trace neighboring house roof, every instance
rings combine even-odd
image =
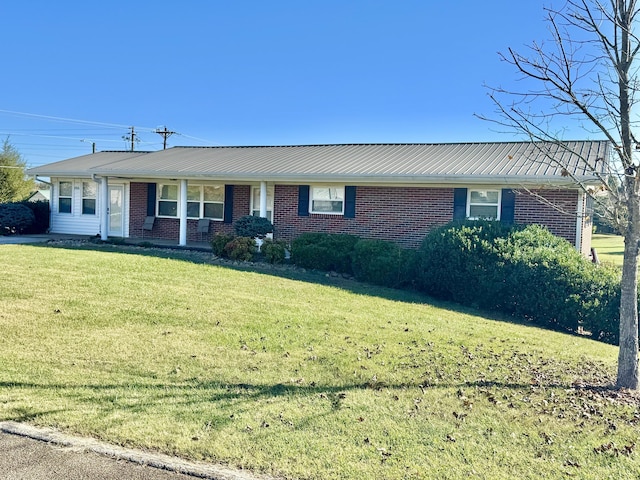
[[[42,201],[49,201],[50,199],[50,191],[51,190],[48,189],[44,190],[38,190],[32,193],[27,199],[27,201],[33,202]]]
[[[484,183],[493,182],[539,184],[549,183],[567,185],[573,183],[567,173],[585,180],[594,179],[592,173],[584,170],[583,158],[593,165],[604,166],[609,154],[609,144],[605,141],[573,141],[562,144],[519,142],[442,144],[360,144],[281,146],[209,147],[177,147],[155,152],[100,152],[30,169],[27,173],[45,176],[115,176],[127,178],[194,179],[207,179],[231,181],[328,182],[441,184],[446,183]],[[561,160],[562,167],[547,159],[551,157]]]

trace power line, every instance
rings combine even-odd
[[[75,119],[46,115],[21,112],[0,109],[0,113],[4,113],[21,116],[66,122],[89,125],[100,126],[107,128],[130,128],[129,126],[125,125],[102,122]],[[140,129],[146,131],[154,131],[154,128],[142,127],[137,127]]]

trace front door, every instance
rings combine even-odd
[[[109,213],[108,236],[123,237],[124,235],[124,210],[123,206],[124,192],[124,186],[120,185],[109,185]]]

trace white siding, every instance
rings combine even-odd
[[[82,215],[82,181],[92,181],[90,178],[82,179],[52,178],[51,211],[51,220],[50,231],[54,233],[88,235],[97,235],[100,231],[100,226],[99,213],[101,208],[100,199],[100,195],[97,195],[96,202],[96,215]],[[59,187],[59,181],[67,181],[72,182],[73,186],[72,195],[72,209],[71,213],[59,213],[58,209]]]

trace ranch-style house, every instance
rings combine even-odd
[[[233,232],[233,220],[248,214],[264,216],[273,222],[275,238],[290,240],[305,232],[349,233],[365,238],[393,241],[404,247],[417,248],[430,229],[457,219],[485,218],[503,222],[544,225],[557,235],[569,240],[580,251],[588,255],[591,239],[591,223],[586,193],[576,184],[595,182],[595,174],[584,165],[605,165],[610,149],[606,141],[575,141],[561,144],[518,142],[435,144],[353,144],[284,146],[176,147],[154,152],[104,151],[32,168],[26,173],[49,178],[52,185],[50,231],[54,233],[98,235],[104,239],[115,237],[175,240],[177,245],[210,240],[216,232]],[[562,159],[563,168],[548,159]]]

